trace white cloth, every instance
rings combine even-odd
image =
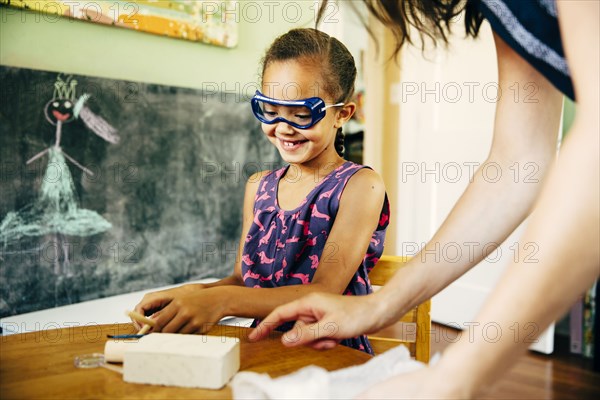
[[[240,372],[236,374],[230,383],[234,399],[349,399],[353,398],[371,386],[392,376],[413,371],[425,367],[423,363],[411,359],[408,350],[405,346],[398,346],[360,365],[329,372],[321,367],[313,366],[308,366],[291,374],[272,379],[268,374],[262,374],[251,372]]]

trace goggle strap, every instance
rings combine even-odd
[[[320,111],[321,112],[325,111],[328,108],[340,106],[343,106],[345,103],[342,102],[334,104],[328,105],[327,105],[321,108]]]

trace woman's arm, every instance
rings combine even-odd
[[[488,157],[474,175],[472,181],[442,225],[425,247],[382,289],[379,301],[392,302],[400,306],[391,317],[391,323],[412,308],[435,295],[478,263],[496,248],[483,248],[490,243],[501,244],[530,213],[555,156],[562,108],[562,96],[557,89],[499,38],[495,36],[496,49],[498,57],[498,84],[504,94],[497,103],[492,146]],[[457,260],[446,260],[440,252],[447,244],[460,245],[462,257]],[[534,176],[515,175],[513,169],[532,165],[537,172]],[[500,171],[502,177],[497,181],[488,176],[489,171]],[[510,94],[517,84],[521,97],[517,100]],[[496,167],[488,169],[488,164]]]
[[[390,393],[399,393],[402,388],[421,388],[420,393],[407,393],[414,397],[442,398],[453,397],[467,398],[477,396],[502,375],[550,323],[564,314],[579,295],[591,286],[600,273],[600,162],[600,127],[598,111],[600,107],[600,83],[598,73],[600,69],[600,3],[587,1],[558,2],[559,19],[578,104],[576,120],[544,187],[521,241],[537,243],[536,263],[527,263],[521,260],[510,265],[498,286],[479,313],[473,335],[464,335],[458,343],[450,347],[437,365],[430,370],[386,382],[368,393],[366,397],[381,398]],[[493,331],[501,333],[492,340],[484,332],[485,326],[493,326]],[[431,382],[442,382],[436,386],[442,390],[433,393]]]
[[[496,290],[481,311],[477,320],[483,326],[487,323],[497,324],[504,333],[496,344],[485,340],[481,334],[475,336],[474,344],[463,340],[450,348],[440,364],[440,370],[454,369],[458,359],[462,366],[458,378],[473,395],[497,378],[524,352],[533,338],[527,336],[533,325],[537,334],[541,333],[550,323],[564,314],[581,293],[591,286],[600,273],[600,188],[600,126],[599,122],[600,98],[600,29],[600,3],[587,1],[558,2],[559,19],[567,58],[573,79],[578,104],[576,119],[562,149],[557,163],[550,175],[523,238],[523,242],[534,242],[539,246],[538,263],[526,264],[522,260],[510,266]]]
[[[320,324],[337,324],[338,330],[333,334],[311,325],[304,328],[307,332],[320,332],[313,339],[317,347],[322,347],[317,340],[329,337],[340,339],[362,333],[374,332],[396,321],[412,308],[430,298],[481,261],[485,257],[484,246],[490,243],[502,243],[531,211],[551,164],[555,157],[562,103],[562,96],[546,79],[506,45],[500,38],[496,38],[499,77],[498,83],[503,95],[499,98],[494,125],[494,136],[490,152],[486,160],[475,173],[471,182],[440,228],[419,254],[415,255],[377,294],[359,299],[335,299],[324,296],[304,300],[300,303],[288,306],[264,321],[275,325],[280,319],[297,320],[297,315],[319,314]],[[527,179],[515,179],[514,167],[528,164],[536,167],[537,174]],[[461,247],[462,258],[447,260],[440,251],[449,244]],[[498,181],[486,175],[491,170],[502,172]],[[307,334],[294,344],[309,344],[311,336]],[[512,96],[514,85],[518,85],[521,97],[517,100]],[[524,87],[536,89],[533,99],[525,98],[532,93]],[[269,332],[261,327],[262,334],[256,333],[256,339]],[[314,321],[318,319],[313,316],[304,322]],[[485,249],[489,253],[495,249],[489,246]],[[489,170],[486,165],[495,165]]]

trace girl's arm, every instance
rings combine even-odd
[[[275,288],[249,288],[237,285],[232,285],[213,287],[180,296],[163,308],[157,318],[157,330],[164,332],[197,333],[206,331],[223,316],[230,315],[245,317],[263,318],[280,305],[313,292],[325,292],[341,294],[345,290],[363,259],[378,223],[385,196],[385,190],[381,178],[372,170],[364,169],[359,171],[349,180],[340,200],[340,207],[334,224],[329,236],[318,268],[310,284],[297,285]],[[245,207],[244,214],[251,217],[244,217],[245,225],[252,219],[252,208]],[[236,262],[236,273],[239,277],[239,266]],[[251,198],[253,204],[255,190]],[[246,233],[249,226],[244,226]]]
[[[346,289],[366,253],[373,234],[378,224],[385,196],[385,187],[379,175],[370,169],[360,169],[348,182],[341,197],[339,210],[320,259],[319,265],[310,284],[271,288],[225,287],[221,292],[224,314],[249,317],[263,318],[280,305],[313,292],[324,292],[340,294]],[[243,302],[236,299],[244,299]]]

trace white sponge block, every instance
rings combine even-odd
[[[152,333],[141,338],[135,346],[128,346],[124,354],[124,380],[128,382],[173,386],[218,389],[224,386],[239,369],[240,365],[240,347],[238,338],[210,336],[161,333]]]

